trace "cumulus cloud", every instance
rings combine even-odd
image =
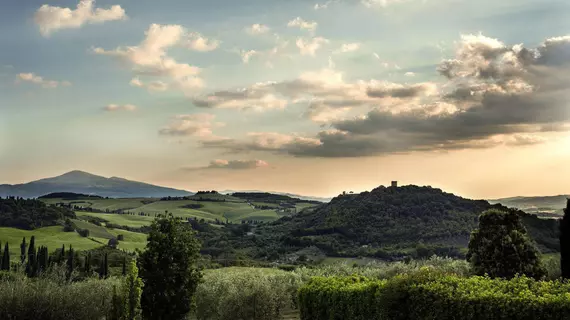
[[[330,0],[323,3],[316,3],[313,7],[314,10],[318,10],[327,9],[329,6],[331,4],[338,1],[339,0]]]
[[[47,36],[56,31],[61,29],[78,28],[86,24],[102,23],[108,21],[120,20],[128,18],[125,11],[120,5],[114,5],[107,9],[98,8],[94,8],[95,0],[81,0],[76,9],[64,8],[47,5],[42,5],[36,12],[34,18],[35,23],[39,26],[41,35]]]
[[[96,54],[114,57],[126,64],[130,66],[135,74],[150,77],[160,77],[170,80],[168,87],[176,88],[186,93],[191,93],[204,86],[203,81],[199,76],[201,68],[184,63],[179,62],[167,55],[167,49],[183,43],[183,39],[186,32],[182,26],[176,25],[164,25],[152,24],[145,33],[145,38],[139,45],[135,46],[120,47],[113,50],[106,50],[102,48],[94,48],[93,51]]]
[[[203,138],[209,138],[213,136],[212,129],[222,127],[226,124],[219,122],[214,122],[215,116],[211,114],[199,113],[198,114],[178,115],[173,118],[170,124],[159,130],[159,135],[172,136],[191,136]]]
[[[192,32],[187,35],[187,38],[184,43],[184,46],[190,49],[195,51],[206,52],[212,51],[218,48],[220,44],[220,41],[213,39],[209,39],[196,32]]]
[[[42,78],[44,77],[39,76],[34,73],[21,73],[16,76],[16,83],[27,82],[39,85],[44,88],[56,88],[60,86],[71,86],[71,83],[68,81],[61,81],[49,80]]]
[[[322,37],[314,37],[313,39],[307,40],[303,38],[298,38],[296,42],[296,45],[300,51],[301,56],[302,55],[306,55],[315,56],[317,50],[321,48],[323,44],[329,43],[329,40]]]
[[[138,108],[134,105],[130,104],[121,105],[113,104],[109,104],[103,108],[104,110],[109,112],[118,111],[134,111]]]
[[[317,22],[313,21],[306,21],[300,17],[296,17],[295,19],[289,21],[287,24],[288,27],[296,27],[302,30],[306,30],[312,32],[316,31],[317,26]]]
[[[403,75],[409,77],[414,77],[415,75],[415,73],[413,72],[407,72]]]
[[[168,90],[168,84],[162,81],[154,81],[147,83],[145,83],[138,78],[134,78],[130,81],[130,85],[135,87],[144,88],[151,92],[162,92]]]
[[[198,107],[205,108],[224,108],[246,110],[264,111],[271,109],[284,109],[288,101],[278,97],[273,93],[262,86],[258,87],[254,86],[250,88],[243,88],[232,91],[222,91],[214,92],[203,97],[196,98],[193,100],[193,104]]]
[[[528,48],[521,44],[508,45],[499,40],[479,35],[462,35],[454,57],[441,62],[436,71],[442,75],[440,83],[393,83],[373,80],[367,81],[345,82],[340,72],[329,69],[305,73],[296,80],[252,85],[256,95],[276,93],[292,101],[309,101],[306,116],[321,120],[329,127],[316,134],[289,135],[277,133],[251,133],[243,139],[223,139],[203,143],[203,147],[224,149],[236,152],[263,151],[302,157],[354,157],[420,151],[486,148],[502,145],[521,146],[544,142],[543,133],[570,131],[570,111],[568,101],[570,94],[570,36],[549,38],[536,48]],[[364,107],[364,113],[352,118],[338,117],[345,111]]]
[[[245,28],[245,30],[248,34],[253,35],[265,34],[269,32],[270,30],[270,28],[266,25],[255,23],[257,24],[252,24],[252,25]]]

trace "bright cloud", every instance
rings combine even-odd
[[[159,131],[159,134],[170,136],[193,136],[203,138],[208,138],[213,136],[212,129],[222,127],[226,124],[219,122],[214,122],[215,116],[211,114],[203,113],[197,113],[199,114],[182,115],[178,115],[173,118],[170,124]]]
[[[56,88],[60,86],[71,86],[71,83],[67,81],[57,81],[44,79],[43,77],[39,76],[34,73],[21,73],[17,75],[16,79],[16,83],[27,82],[39,85],[43,87],[44,88]]]
[[[361,47],[361,44],[359,43],[346,43],[348,44],[343,44],[339,49],[334,52],[336,53],[344,53],[356,51]]]
[[[267,25],[259,24],[255,23],[257,24],[252,24],[252,25],[245,28],[245,31],[249,34],[254,35],[265,34],[269,32],[271,30],[270,29]]]
[[[168,90],[168,84],[162,81],[154,81],[147,83],[142,82],[139,78],[134,78],[130,81],[130,85],[135,87],[144,88],[151,92],[162,92]]]
[[[104,110],[109,112],[118,111],[134,111],[138,108],[134,105],[130,104],[121,105],[113,104],[109,104],[103,108]]]
[[[299,17],[297,17],[294,19],[289,21],[287,24],[288,27],[297,27],[301,29],[302,30],[307,30],[313,33],[316,29],[318,24],[314,21],[306,21]]]
[[[329,40],[322,37],[314,37],[313,39],[307,40],[303,38],[298,38],[296,42],[296,45],[300,51],[301,56],[302,55],[308,55],[315,56],[317,50],[321,48],[323,44],[329,43]]]
[[[77,8],[73,10],[69,8],[56,7],[48,5],[42,5],[36,12],[34,18],[35,23],[39,26],[40,31],[42,35],[47,36],[56,31],[62,29],[79,28],[86,24],[102,23],[108,21],[120,20],[128,18],[125,11],[120,5],[114,5],[107,9],[98,8],[94,8],[95,0],[81,0],[77,6]]]
[[[188,48],[195,51],[206,52],[212,51],[218,48],[220,44],[220,41],[204,37],[198,33],[194,32],[188,34],[188,38],[184,44]]]
[[[180,63],[168,56],[166,50],[174,46],[181,44],[185,31],[183,27],[178,25],[164,25],[152,24],[145,33],[145,39],[137,46],[120,47],[113,50],[107,50],[100,48],[94,48],[93,53],[115,57],[131,66],[135,74],[151,77],[161,77],[170,80],[169,87],[176,88],[186,93],[192,93],[196,90],[204,86],[202,79],[198,77],[201,71],[199,67],[194,66],[184,63]]]

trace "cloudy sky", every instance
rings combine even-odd
[[[402,184],[430,185],[473,198],[570,193],[570,3],[566,0],[332,0],[320,2],[305,0],[162,0],[11,0],[3,1],[0,20],[0,183],[20,183],[77,169],[106,176],[116,176],[190,190],[211,189],[259,189],[328,197],[346,191],[364,191],[397,179]]]

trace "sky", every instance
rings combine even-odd
[[[570,3],[566,0],[333,0],[318,2],[311,0],[162,0],[6,0],[0,14],[0,183],[16,184],[78,170],[190,190],[267,190],[328,197],[347,191],[361,192],[396,180],[401,184],[429,185],[470,198],[570,194],[570,172]]]

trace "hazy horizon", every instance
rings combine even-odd
[[[243,1],[123,0],[34,0],[7,2],[0,12],[0,141],[0,184],[18,184],[79,170],[107,177],[113,176],[185,190],[265,190],[328,198],[345,191],[362,192],[397,180],[400,185],[429,185],[467,198],[490,199],[518,196],[541,196],[569,194],[570,169],[570,2],[562,0],[483,1],[449,0],[347,0],[307,1],[247,0]]]

